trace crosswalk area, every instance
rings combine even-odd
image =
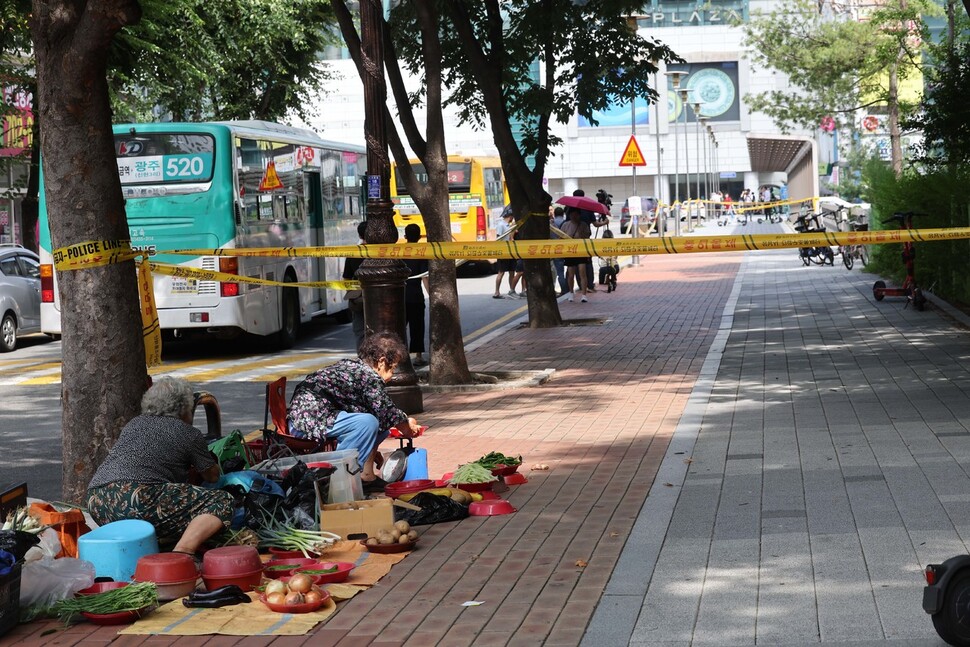
[[[196,385],[212,382],[266,382],[285,376],[289,380],[298,380],[310,373],[339,360],[357,356],[333,351],[323,352],[297,351],[279,355],[244,355],[229,357],[165,360],[162,365],[149,370],[153,378],[167,376],[183,378]],[[61,361],[50,358],[24,358],[22,359],[0,360],[0,386],[28,386],[61,384]]]

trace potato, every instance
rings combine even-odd
[[[399,539],[400,538],[402,534],[399,530],[395,528],[395,529],[391,531],[390,535],[392,536],[395,541]]]
[[[366,545],[378,545],[379,541],[377,538],[373,537],[369,537],[366,541]]]
[[[408,522],[403,520],[395,522],[394,527],[397,530],[401,533],[408,533],[410,530],[410,526]]]
[[[409,541],[413,541],[417,539],[418,535],[418,533],[414,530],[410,530],[406,535]]]
[[[383,545],[387,545],[391,544],[396,543],[395,539],[389,535],[384,535],[379,538],[379,543]]]
[[[397,543],[402,544],[406,544],[410,541],[407,534],[401,534],[399,538]]]

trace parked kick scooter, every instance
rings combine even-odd
[[[912,241],[903,242],[902,259],[905,265],[907,274],[902,286],[893,288],[887,287],[885,282],[881,280],[876,281],[873,286],[873,296],[877,301],[881,301],[887,296],[907,298],[907,307],[911,301],[916,310],[920,311],[924,310],[926,300],[925,296],[917,285],[915,277],[915,264],[916,252]],[[907,230],[912,229],[912,216],[917,215],[924,215],[911,212],[896,213],[881,223],[886,224],[894,220],[899,221],[900,229]]]

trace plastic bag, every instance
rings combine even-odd
[[[19,530],[0,530],[0,551],[5,551],[13,555],[18,560],[23,560],[29,549],[40,541],[37,535]]]
[[[59,557],[78,557],[78,538],[91,530],[86,523],[83,511],[77,508],[69,508],[62,511],[47,503],[41,502],[35,502],[30,505],[30,514],[36,518],[42,524],[52,527],[58,532],[58,536],[61,546]]]
[[[72,597],[80,590],[93,585],[95,578],[95,567],[91,562],[73,558],[57,558],[45,557],[41,559],[25,563],[22,570],[20,594],[20,606],[25,607],[37,605],[49,606],[58,601]]]
[[[448,497],[436,495],[421,491],[408,502],[422,509],[418,511],[395,507],[395,520],[404,520],[413,526],[460,520],[469,516],[468,508]]]
[[[28,550],[24,558],[25,561],[33,561],[45,558],[55,558],[61,553],[62,549],[59,539],[59,535],[56,530],[49,528],[42,531],[38,536],[39,542]]]
[[[319,489],[320,499],[326,501],[329,490],[330,476],[336,471],[334,467],[327,468],[306,468],[300,471],[300,481],[291,484],[286,493],[283,506],[290,512],[301,511],[301,518],[309,518],[311,524],[307,529],[311,528],[315,525],[313,521],[317,515],[318,505],[317,490]]]

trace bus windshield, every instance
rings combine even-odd
[[[212,179],[215,148],[215,138],[208,134],[182,133],[129,133],[115,136],[115,154],[122,185],[151,185],[185,183],[205,183]]]
[[[462,192],[467,192],[471,190],[472,172],[472,162],[449,162],[447,173],[449,193]],[[419,183],[426,186],[428,182],[428,174],[423,164],[419,163],[412,163],[411,167]],[[399,174],[396,178],[397,195],[410,195],[403,179]]]

